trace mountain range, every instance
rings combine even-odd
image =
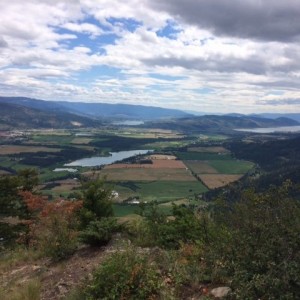
[[[202,132],[206,131],[217,132],[227,132],[237,128],[252,128],[267,127],[290,126],[299,125],[295,118],[297,114],[294,114],[294,119],[283,117],[276,118],[274,114],[267,118],[260,115],[243,115],[239,114],[223,115],[211,115],[197,116],[178,110],[138,105],[97,103],[72,102],[62,101],[49,101],[20,97],[0,97],[0,129],[3,130],[15,128],[67,128],[90,127],[97,127],[107,124],[111,124],[111,120],[142,120],[146,122],[143,126],[154,128],[161,128],[179,130],[185,132]]]
[[[0,97],[0,104],[5,103],[21,105],[30,108],[36,109],[47,112],[65,112],[96,119],[103,118],[129,119],[148,120],[184,117],[192,115],[175,109],[169,109],[158,107],[137,105],[121,104],[95,103],[76,102],[58,101],[50,101],[34,99],[23,97]]]

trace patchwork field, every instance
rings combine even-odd
[[[138,168],[147,169],[186,169],[186,168],[185,164],[181,161],[177,160],[165,160],[160,159],[156,160],[153,160],[151,164],[146,163],[144,164],[114,164],[105,166],[104,170],[111,169],[129,169],[133,168],[134,169]]]
[[[62,149],[54,148],[39,146],[33,146],[13,145],[0,145],[0,155],[8,155],[13,154],[28,153],[47,152],[58,152]]]
[[[118,192],[120,202],[124,201],[130,197],[131,199],[135,198],[140,201],[147,202],[155,201],[162,202],[174,201],[180,199],[186,199],[189,197],[194,197],[194,195],[207,191],[207,188],[200,182],[195,180],[195,181],[186,182],[180,181],[165,181],[146,181],[122,182],[118,183],[114,186],[114,190]]]
[[[188,161],[184,161],[184,164],[192,171],[196,174],[215,174],[219,172],[209,164],[209,162],[204,161],[190,160],[186,160]]]
[[[178,169],[170,168],[166,169],[146,168],[111,168],[109,169],[105,169],[100,171],[92,172],[85,172],[84,175],[91,176],[95,173],[95,175],[106,176],[108,181],[122,181],[126,180],[131,181],[196,181],[196,178],[192,175],[190,171],[182,168]]]
[[[219,146],[214,146],[210,147],[192,147],[188,148],[189,153],[190,152],[194,152],[209,153],[229,153],[231,152],[227,149],[223,147]]]
[[[228,174],[240,174],[245,173],[250,170],[253,166],[254,165],[252,162],[237,160],[232,160],[234,159],[226,161],[227,160],[213,160],[209,161],[210,166],[217,170],[219,172],[217,173]]]
[[[71,142],[73,144],[80,144],[78,145],[83,144],[89,144],[93,139],[91,138],[78,137],[74,138]]]
[[[223,174],[207,174],[203,175],[199,175],[200,178],[207,187],[211,189],[218,188],[226,185],[239,179],[244,175],[242,174],[233,175]]]
[[[184,161],[187,160],[202,160],[206,161],[211,160],[232,160],[232,156],[226,153],[220,153],[222,154],[216,153],[198,152],[176,152],[176,156],[180,159]]]

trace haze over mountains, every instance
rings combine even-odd
[[[111,118],[134,119],[151,120],[155,119],[184,117],[192,115],[179,110],[156,107],[138,105],[120,104],[96,103],[75,102],[59,101],[49,101],[20,97],[0,97],[0,103],[6,103],[15,104],[47,112],[65,112],[92,118]]]
[[[178,110],[138,105],[95,103],[74,102],[60,101],[49,101],[20,97],[0,97],[0,129],[21,128],[67,128],[90,127],[101,126],[105,122],[118,119],[129,120],[143,120],[146,122],[145,126],[186,131],[198,131],[207,130],[211,131],[230,130],[238,128],[251,128],[266,127],[289,126],[299,125],[300,114],[288,115],[292,118],[286,118],[285,115],[277,114],[270,114],[268,119],[262,115],[253,115],[249,116],[238,114],[222,115],[211,115],[197,116]]]

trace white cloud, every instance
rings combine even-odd
[[[0,79],[2,93],[16,95],[16,91],[21,95],[39,98],[134,103],[186,109],[187,108],[204,111],[237,111],[244,112],[276,110],[289,111],[299,109],[298,94],[300,75],[300,44],[292,27],[285,26],[289,39],[283,38],[282,31],[268,39],[266,23],[261,33],[256,33],[252,26],[248,31],[244,28],[231,32],[227,27],[221,32],[219,26],[220,19],[216,18],[210,21],[211,27],[196,18],[201,13],[190,9],[195,5],[206,5],[204,0],[192,2],[144,0],[77,0],[71,1],[55,0],[51,1],[43,0],[12,0],[0,2],[1,19],[0,24]],[[284,4],[276,5],[276,11],[281,12],[285,7],[288,14],[294,6],[295,1],[290,0]],[[237,16],[232,22],[240,22],[241,26],[246,23]],[[104,67],[116,68],[112,76]],[[245,4],[239,4],[239,8],[249,5],[250,0]],[[271,94],[275,90],[280,90],[280,95]],[[271,13],[272,24],[277,21]],[[184,4],[185,10],[177,11]],[[213,0],[214,6],[221,1]],[[83,72],[88,77],[83,81]],[[189,14],[194,18],[189,22]],[[92,70],[97,67],[97,72]]]

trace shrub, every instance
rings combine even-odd
[[[38,248],[42,253],[44,255],[51,257],[54,261],[58,261],[65,258],[74,253],[77,247],[77,240],[78,232],[76,231],[75,220],[72,219],[73,217],[66,218],[66,216],[62,214],[58,213],[51,213],[46,218],[42,219],[38,225],[39,227],[35,233],[37,239],[36,244]]]
[[[111,239],[113,234],[119,230],[120,230],[120,225],[117,224],[116,219],[112,218],[101,218],[100,220],[92,221],[90,222],[80,236],[82,241],[85,243],[95,246],[99,246],[107,244]]]
[[[114,253],[111,257],[104,261],[94,275],[92,281],[86,289],[85,294],[87,299],[134,299],[138,300],[143,299],[159,299],[159,289],[163,286],[161,277],[154,263],[153,264],[145,254],[138,254],[132,249],[126,250],[128,251]]]
[[[283,186],[269,189],[266,193],[256,194],[253,190],[245,191],[240,202],[232,205],[228,205],[226,209],[220,209],[215,218],[219,226],[218,235],[210,245],[206,245],[206,260],[209,261],[209,265],[216,278],[227,278],[233,289],[233,296],[237,299],[294,299],[300,293],[300,242],[299,238],[300,226],[300,201],[288,198],[288,183]]]

